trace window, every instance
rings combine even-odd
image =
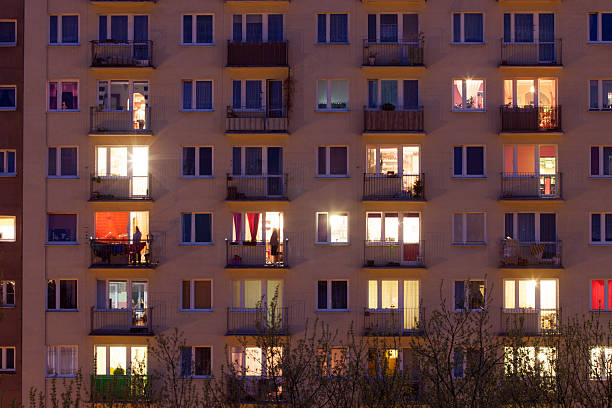
[[[348,281],[344,280],[319,280],[317,283],[317,310],[322,311],[348,311]]]
[[[366,215],[366,238],[369,243],[382,242],[401,242],[405,244],[416,244],[418,254],[418,247],[420,240],[420,215],[416,213],[380,212],[368,212]],[[408,252],[403,256],[408,257]]]
[[[189,147],[183,147],[182,164],[182,177],[213,177],[213,147],[205,147],[191,146]]]
[[[469,376],[477,373],[478,367],[483,353],[477,349],[458,347],[453,350],[453,378],[464,378],[466,374]]]
[[[77,346],[48,346],[47,351],[47,370],[46,377],[75,377],[77,373],[78,367]]]
[[[519,108],[541,106],[542,107],[557,107],[557,79],[553,78],[538,78],[536,79],[508,79],[504,80],[504,103],[506,107],[517,107]],[[542,116],[542,121],[546,118]]]
[[[0,149],[0,176],[12,176],[16,175],[16,151],[12,150]]]
[[[181,347],[181,357],[180,376],[183,378],[206,378],[211,376],[212,356],[211,347],[193,346],[189,346],[185,347]]]
[[[505,213],[505,237],[517,239],[521,242],[528,243],[556,243],[557,239],[556,218],[556,214],[552,213]]]
[[[0,20],[0,46],[13,46],[17,44],[17,20]]]
[[[283,242],[284,236],[283,226],[284,224],[284,216],[282,212],[264,212],[262,213],[233,213],[232,238],[232,242],[236,243],[241,242],[246,242],[269,243],[274,230],[277,230],[279,242]]]
[[[0,280],[0,307],[14,307],[16,299],[15,287],[16,287],[15,281]]]
[[[0,85],[0,111],[5,110],[17,110],[16,97],[16,86],[8,85]]]
[[[272,347],[267,349],[263,349],[258,347],[232,347],[230,351],[231,353],[231,363],[233,364],[235,372],[239,375],[257,377],[273,375],[278,377],[282,375],[280,365],[282,354],[282,347]]]
[[[232,83],[232,109],[235,111],[266,111],[267,117],[282,117],[284,109],[283,104],[283,82],[279,80],[234,80]]]
[[[612,13],[589,13],[588,17],[589,19],[589,42],[612,42]]]
[[[485,107],[485,95],[484,80],[476,79],[461,79],[457,80],[453,80],[453,111],[484,111]]]
[[[453,177],[485,177],[485,150],[484,146],[454,146],[453,152],[454,156],[454,164]]]
[[[477,310],[483,310],[485,307],[486,296],[485,298],[485,280],[459,280],[454,282],[454,305],[455,311],[459,311],[468,310],[472,311]]]
[[[244,147],[234,146],[232,149],[232,159],[231,163],[233,176],[258,176],[262,175],[273,176],[279,176],[271,178],[273,186],[268,186],[270,194],[270,189],[281,192],[282,188],[283,156],[283,147]]]
[[[15,347],[0,347],[0,372],[15,372],[15,357],[16,351]]]
[[[589,80],[589,91],[590,99],[589,110],[612,110],[612,80]]]
[[[343,377],[346,375],[348,367],[348,355],[347,357],[348,350],[344,347],[330,347],[327,351],[324,349],[318,349],[319,360],[321,363],[321,370],[322,376],[333,377]]]
[[[557,168],[557,149],[556,145],[519,145],[504,145],[504,177],[515,176],[555,176]],[[554,179],[543,177],[553,183]]]
[[[317,110],[348,110],[348,97],[349,93],[348,88],[348,80],[317,80]]]
[[[16,217],[12,216],[0,216],[0,242],[15,242],[16,238]]]
[[[419,281],[415,280],[368,280],[368,308],[373,311],[381,311],[391,309],[398,309],[403,310],[403,326],[404,330],[413,330],[418,328],[420,299],[419,294]],[[400,288],[403,292],[403,296],[401,296]]]
[[[413,42],[418,40],[419,36],[419,23],[418,14],[368,14],[368,42]]]
[[[247,14],[239,15],[233,15],[232,26],[232,42],[248,42],[252,43],[271,42],[284,42],[283,14]]]
[[[147,346],[110,346],[96,345],[95,349],[96,375],[147,375],[147,357],[148,353]]]
[[[48,232],[47,243],[64,243],[73,244],[77,242],[76,230],[77,224],[77,214],[48,214]]]
[[[466,245],[475,244],[486,245],[486,217],[485,213],[455,213],[453,216],[453,244]]]
[[[386,79],[384,80],[372,79],[368,81],[368,109],[395,109],[400,110],[419,109],[418,80],[394,80]]]
[[[591,373],[590,378],[596,380],[605,380],[609,379],[612,375],[612,347],[595,347],[591,349]]]
[[[333,244],[337,243],[346,244],[348,243],[348,213],[339,213],[317,212],[316,217],[317,238],[316,242],[320,244],[329,243]]]
[[[381,146],[367,146],[366,158],[367,166],[367,173],[372,175],[389,176],[401,175],[410,176],[418,176],[420,172],[420,146],[403,146],[383,145]],[[410,182],[414,183],[417,180],[409,178],[404,178],[404,182]]]
[[[132,310],[132,326],[137,327],[146,326],[146,310],[148,306],[148,282],[144,281],[128,280],[97,280],[96,285],[97,297],[96,308],[99,310]]]
[[[348,147],[344,146],[319,146],[317,154],[317,176],[322,177],[328,176],[331,177],[339,177],[348,176]]]
[[[232,308],[240,310],[243,309],[251,309],[270,308],[276,295],[276,304],[277,310],[283,307],[283,289],[281,280],[234,280],[232,283]]]
[[[49,45],[79,45],[79,15],[50,15],[49,26]]]
[[[504,280],[504,308],[508,310],[531,309],[538,309],[549,314],[554,315],[557,307],[557,280],[539,280],[517,279],[515,280]]]
[[[554,47],[555,31],[555,21],[554,14],[550,13],[504,13],[504,43],[531,43],[538,42],[541,44],[550,43]],[[554,54],[554,48],[550,49]],[[542,48],[539,53],[542,55]]]
[[[47,311],[68,310],[77,310],[77,279],[56,279],[54,280],[48,280],[47,289]]]
[[[484,43],[484,28],[483,13],[453,13],[453,43]]]
[[[612,280],[604,279],[599,280],[591,280],[591,310],[612,311]]]
[[[593,213],[590,220],[591,222],[590,228],[591,232],[590,244],[604,244],[608,245],[612,244],[612,213]]]
[[[125,42],[130,41],[139,42],[141,46],[134,48],[134,57],[138,60],[145,60],[149,59],[149,47],[145,45],[149,38],[149,21],[147,15],[98,15],[98,40],[101,42]]]
[[[556,349],[552,347],[504,347],[504,360],[505,374],[509,376],[514,375],[523,377],[528,376],[538,375],[546,377],[553,377],[556,373],[554,368],[556,357]]]
[[[181,244],[190,243],[194,244],[205,243],[212,244],[212,214],[208,213],[184,213],[182,216],[182,235]]]
[[[213,110],[212,81],[208,80],[183,80],[183,104],[182,109],[186,111],[209,111]]]
[[[375,377],[385,375],[393,375],[399,368],[399,349],[383,349],[383,350],[371,348],[368,351],[368,376]]]
[[[322,14],[317,14],[317,43],[348,43],[348,14],[320,13]]]
[[[181,303],[181,311],[197,311],[199,310],[212,311],[212,280],[182,280]]]
[[[48,83],[48,112],[77,111],[79,110],[78,99],[78,93],[79,83],[72,81],[65,82],[61,81],[52,81]]]
[[[182,45],[213,45],[213,15],[183,15],[182,26]]]
[[[47,176],[53,178],[61,177],[70,178],[74,178],[78,176],[78,152],[77,147],[48,147],[48,169]]]
[[[608,177],[612,176],[612,146],[592,146],[590,150],[590,177]]]

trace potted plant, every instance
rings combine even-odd
[[[373,259],[370,259],[366,260],[366,266],[371,267],[375,266],[374,265],[374,261]]]
[[[394,111],[396,106],[390,103],[385,103],[381,105],[381,109],[384,111]]]
[[[414,192],[414,196],[417,198],[423,198],[424,186],[421,178],[419,176],[415,182],[413,188]]]
[[[369,53],[368,59],[369,65],[373,66],[374,64],[375,66],[376,59],[376,55],[375,53],[371,53],[370,55]]]

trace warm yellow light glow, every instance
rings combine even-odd
[[[339,214],[330,215],[331,238],[331,242],[348,242],[348,219],[347,215]]]
[[[419,217],[411,217],[403,216],[403,243],[420,243],[420,222]]]
[[[371,281],[368,281],[368,307],[371,309],[377,309],[378,307],[377,281],[373,280],[369,280]]]
[[[246,376],[261,376],[262,370],[262,352],[261,348],[255,347],[247,347],[245,350],[245,360]]]
[[[515,281],[513,280],[506,280],[504,283],[504,307],[507,309],[513,309],[516,307],[515,300]]]
[[[393,280],[391,281],[382,281],[381,305],[382,309],[398,308],[398,280]]]
[[[106,367],[107,353],[106,355],[106,347],[102,346],[98,346],[97,348],[96,346],[96,374],[99,375],[105,375],[107,374]]]
[[[535,308],[535,298],[536,280],[519,280],[519,308]]]
[[[122,369],[124,374],[126,373],[126,369],[127,365],[126,360],[126,347],[109,347],[110,353],[110,360],[109,364],[110,370],[110,374],[113,375],[117,369]]]
[[[15,240],[15,217],[0,217],[0,241],[11,241]]]
[[[139,346],[137,347],[131,347],[131,375],[147,375],[147,346]]]

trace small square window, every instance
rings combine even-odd
[[[317,176],[343,177],[348,175],[348,148],[345,146],[318,146],[317,163]]]
[[[453,80],[452,94],[453,102],[452,111],[484,111],[485,107],[485,87],[484,80],[478,79],[460,79],[458,80]]]
[[[208,213],[184,213],[182,216],[182,243],[203,244],[208,244],[212,243],[212,214]]]
[[[212,310],[212,280],[182,280],[181,303],[181,311],[208,311]]]
[[[317,14],[317,42],[321,44],[348,43],[348,14]]]
[[[47,377],[71,378],[76,377],[78,369],[77,346],[48,346],[47,353]]]
[[[49,45],[79,45],[79,15],[51,15],[49,18]]]
[[[486,233],[485,213],[455,213],[453,217],[453,243],[461,245],[484,245],[486,242]]]
[[[17,110],[16,90],[16,86],[4,86],[0,85],[0,110]]]
[[[48,280],[47,289],[47,311],[68,310],[77,310],[77,279],[55,279],[53,280]]]
[[[482,13],[453,13],[453,43],[478,44],[484,42],[484,21]]]
[[[48,243],[77,243],[76,233],[77,219],[77,214],[48,214]]]
[[[453,177],[485,177],[484,164],[484,146],[455,146],[453,150]]]
[[[183,147],[182,166],[182,176],[187,177],[213,177],[213,151],[212,147],[203,147],[193,146],[191,147]]]
[[[318,80],[317,85],[317,110],[348,110],[348,98],[349,94],[348,87],[348,80]]]
[[[344,280],[319,280],[317,283],[317,310],[342,311],[348,310],[348,281]]]
[[[213,88],[212,81],[208,80],[183,80],[183,102],[182,109],[186,111],[209,111],[213,109]]]
[[[0,20],[0,46],[13,46],[17,44],[17,22],[14,20]]]
[[[16,176],[16,151],[12,150],[0,149],[0,176]]]
[[[589,42],[612,42],[612,13],[589,13]]]
[[[48,83],[48,111],[51,112],[66,112],[64,111],[73,112],[78,111],[79,107],[78,103],[79,83],[77,82],[60,82],[53,81]]]
[[[0,216],[0,242],[14,242],[16,239],[16,217],[12,216]]]
[[[15,281],[0,280],[0,307],[14,307],[16,299],[16,290],[15,292],[16,285]]]
[[[485,280],[470,280],[466,281],[454,281],[454,293],[455,305],[454,307],[456,311],[469,310],[482,310],[485,306]]]
[[[48,167],[47,176],[53,178],[74,178],[78,176],[78,151],[76,147],[48,147]]]
[[[180,376],[183,378],[206,378],[211,376],[212,354],[211,347],[200,347],[185,346],[181,348],[181,353]]]
[[[348,214],[344,213],[334,213],[320,212],[316,214],[316,225],[317,233],[316,242],[319,243],[344,244],[348,244]]]
[[[182,30],[183,28],[182,41],[182,45],[213,45],[213,15],[183,15]]]

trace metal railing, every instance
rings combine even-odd
[[[411,40],[400,40],[393,42],[375,41],[363,40],[363,66],[424,66],[424,38]]]
[[[95,174],[91,174],[90,189],[90,201],[144,200],[152,200],[151,191],[151,175],[145,176],[99,176]]]
[[[153,260],[152,253],[152,248],[153,238],[150,234],[147,238],[135,243],[129,239],[104,239],[90,238],[91,262],[91,267],[110,268],[153,268],[156,266]]]
[[[263,308],[227,308],[227,335],[249,335],[269,333],[284,334],[288,334],[288,308],[285,307],[275,308],[274,314],[271,309]]]
[[[289,246],[287,237],[285,240],[279,243],[278,248],[274,249],[269,242],[232,242],[226,238],[226,268],[289,268]]]
[[[151,111],[148,105],[142,113],[138,112],[135,114],[132,110],[115,111],[101,110],[98,106],[90,108],[90,133],[107,134],[119,133],[140,134],[138,133],[148,134],[152,133],[151,126]]]
[[[227,65],[239,67],[266,67],[275,66],[284,67],[288,66],[288,42],[240,42],[228,41]]]
[[[422,105],[414,109],[408,109],[388,110],[376,109],[366,106],[364,108],[364,132],[421,132],[424,130],[423,109]]]
[[[151,377],[146,375],[91,375],[91,401],[97,403],[107,403],[111,405],[121,402],[126,403],[132,402],[136,403],[151,400]]]
[[[90,335],[153,335],[152,313],[153,307],[137,309],[108,309],[102,310],[92,307],[90,312],[91,328]]]
[[[551,41],[521,42],[505,42],[502,38],[501,43],[501,57],[500,66],[562,66],[562,40],[558,39]]]
[[[91,54],[91,67],[153,67],[152,60],[153,41],[149,40],[137,41],[132,40],[126,41],[119,41],[109,40],[105,41],[93,40],[91,43],[92,56]]]
[[[421,267],[425,267],[423,250],[424,246],[424,242],[414,243],[410,243],[383,241],[376,241],[364,240],[364,267]]]
[[[501,173],[501,199],[540,199],[544,200],[551,199],[562,199],[562,173],[548,174],[526,173]]]
[[[364,173],[363,196],[364,201],[425,201],[424,186],[424,174],[410,175],[385,175],[368,173]]]
[[[364,335],[369,336],[394,336],[419,332],[419,321],[422,310],[419,308],[402,308],[374,309],[364,308]]]
[[[560,268],[562,265],[562,241],[550,242],[520,242],[516,239],[505,238],[501,240],[500,244],[501,248],[501,267],[547,267]]]
[[[288,200],[287,191],[287,182],[288,178],[287,174],[273,175],[250,176],[244,175],[236,175],[226,174],[227,195],[226,200],[231,201],[246,201],[253,200],[257,201],[276,200]]]
[[[550,132],[554,131],[559,132],[562,130],[562,111],[561,106],[556,106],[552,107],[546,106],[500,106],[501,118],[501,132]]]
[[[258,109],[253,109],[245,108],[237,109],[232,106],[227,106],[226,115],[226,132],[232,132],[239,133],[243,132],[248,133],[252,132],[265,133],[286,133],[288,130],[288,116],[285,107],[272,108],[263,106]]]
[[[500,332],[505,334],[510,333],[520,333],[526,335],[552,334],[558,332],[561,319],[561,309],[557,308],[553,309],[540,309],[526,308],[511,309],[501,308],[501,325]]]

